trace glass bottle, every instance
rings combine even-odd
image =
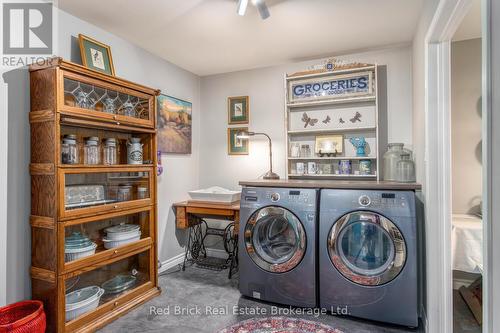
[[[76,135],[72,134],[66,134],[68,135],[64,135],[61,146],[61,155],[62,163],[65,164],[78,164],[79,161],[78,156],[78,150],[76,138]]]
[[[416,181],[415,172],[415,166],[414,162],[411,158],[411,155],[406,152],[400,155],[401,159],[398,161],[397,166],[397,181],[400,182],[414,182]]]
[[[114,138],[107,138],[104,143],[103,154],[103,163],[107,165],[113,165],[117,164],[117,154],[116,139]]]
[[[92,165],[96,165],[100,163],[99,141],[99,137],[90,137],[85,140],[84,154],[84,164]]]

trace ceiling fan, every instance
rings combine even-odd
[[[243,0],[239,0],[237,10],[238,15],[243,16],[245,15],[246,10],[248,6],[249,1],[255,6],[256,6],[262,19],[264,20],[271,16],[268,8],[264,0]]]

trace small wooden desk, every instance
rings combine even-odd
[[[217,202],[207,202],[185,201],[173,204],[173,208],[176,215],[176,227],[179,229],[189,229],[190,232],[184,260],[183,269],[188,258],[190,251],[192,259],[197,259],[199,250],[195,251],[191,248],[193,244],[192,240],[195,235],[200,235],[200,225],[204,218],[211,218],[221,220],[228,220],[234,222],[233,236],[232,240],[233,250],[230,251],[226,249],[228,252],[230,262],[229,271],[229,278],[231,278],[233,269],[237,266],[237,243],[239,226],[240,212],[240,201],[229,204]],[[200,253],[206,257],[206,251],[202,243]],[[212,227],[208,229],[214,230]],[[196,246],[201,244],[195,244]]]
[[[179,229],[187,229],[196,224],[199,223],[198,218],[209,218],[230,220],[235,222],[235,234],[238,234],[239,223],[240,203],[239,201],[231,204],[224,203],[206,202],[185,201],[173,204],[176,215],[176,227]]]

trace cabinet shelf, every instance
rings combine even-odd
[[[86,170],[84,169],[93,170],[98,170],[105,169],[116,170],[114,169],[121,170],[127,170],[127,168],[130,168],[136,170],[139,168],[143,168],[145,169],[150,168],[155,166],[152,164],[139,164],[141,165],[133,164],[126,164],[104,165],[101,164],[99,165],[75,164],[60,164],[59,163],[58,168],[65,169],[79,169]]]
[[[364,179],[375,178],[378,176],[376,175],[364,175],[348,174],[344,175],[338,174],[305,174],[301,175],[295,174],[289,174],[288,176],[291,178],[357,178]]]
[[[376,98],[375,96],[364,96],[362,97],[357,97],[342,99],[330,100],[303,102],[287,103],[287,107],[292,108],[304,108],[320,106],[324,106],[355,103],[360,103],[375,102]]]
[[[373,127],[371,126],[369,127],[347,128],[326,129],[308,130],[288,130],[288,135],[292,135],[323,134],[330,134],[339,133],[354,132],[371,131],[375,131],[377,127]]]
[[[357,157],[341,156],[337,156],[335,157],[288,157],[288,160],[293,161],[297,161],[318,160],[375,160],[378,158],[376,157],[371,156],[363,157]]]

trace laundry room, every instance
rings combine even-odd
[[[418,332],[441,333],[494,332],[498,274],[495,251],[500,236],[491,222],[500,214],[496,209],[499,155],[493,148],[497,118],[492,115],[499,89],[494,90],[499,71],[490,59],[497,55],[500,28],[492,24],[500,15],[492,0],[184,0],[146,1],[4,0],[1,5],[3,19],[1,149],[7,157],[0,162],[0,238],[0,297],[0,332],[168,332],[239,333],[283,332],[306,333]]]

